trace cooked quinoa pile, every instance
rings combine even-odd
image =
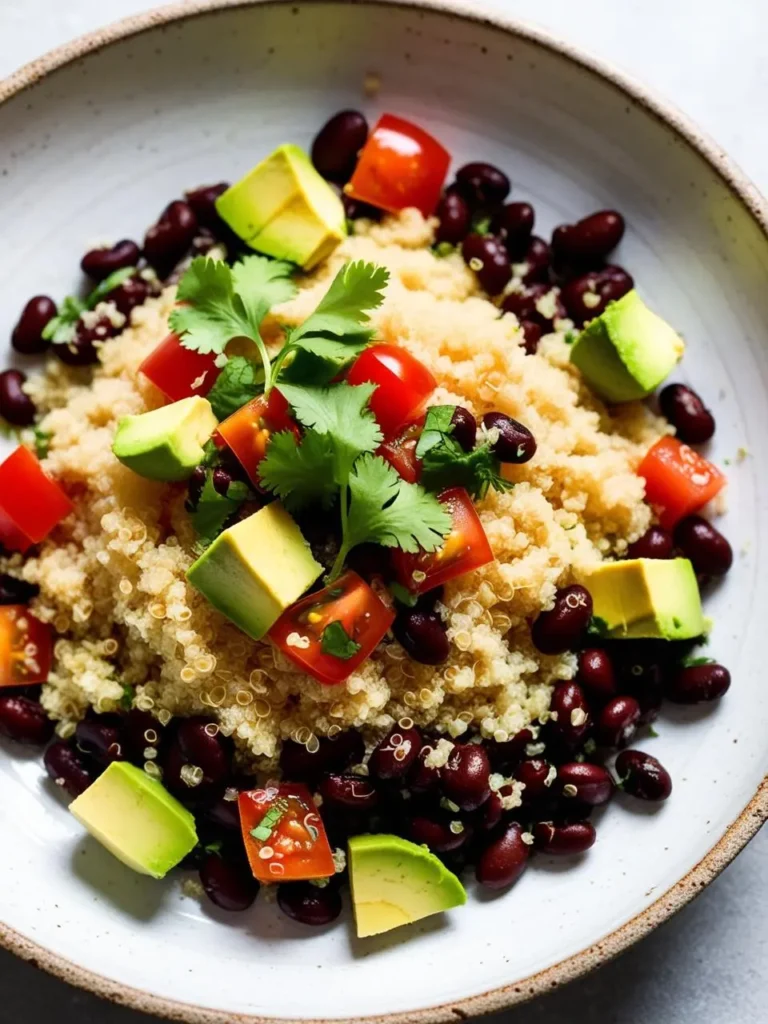
[[[650,525],[650,515],[636,467],[649,446],[669,428],[638,402],[608,413],[570,365],[564,332],[544,338],[536,355],[525,355],[517,320],[489,302],[459,255],[438,258],[431,253],[432,225],[412,210],[378,224],[363,223],[322,267],[302,281],[298,295],[272,315],[267,328],[276,341],[282,324],[300,323],[314,308],[338,269],[350,258],[385,264],[393,274],[384,305],[372,315],[381,341],[405,346],[432,370],[440,385],[431,402],[464,405],[479,417],[493,408],[526,423],[539,443],[533,461],[504,469],[516,486],[507,493],[491,492],[477,507],[497,561],[449,583],[438,609],[447,624],[452,655],[438,668],[412,662],[394,639],[387,642],[343,684],[325,687],[299,671],[267,642],[253,642],[221,615],[184,578],[194,559],[195,535],[185,508],[186,485],[156,483],[139,477],[120,464],[110,450],[118,419],[162,405],[162,396],[136,372],[143,358],[165,337],[175,289],[137,308],[123,334],[103,345],[95,375],[70,369],[55,360],[29,387],[52,441],[44,466],[66,486],[77,508],[27,562],[14,555],[3,566],[42,588],[32,610],[57,632],[54,670],[41,696],[61,735],[68,736],[90,705],[104,713],[127,699],[165,721],[176,715],[204,714],[216,717],[223,733],[233,736],[245,764],[269,770],[285,737],[314,748],[318,737],[351,727],[366,729],[371,739],[405,715],[454,739],[471,729],[502,741],[536,719],[546,719],[552,684],[575,673],[575,655],[544,656],[531,646],[529,621],[552,603],[556,590],[605,557],[620,553]]]

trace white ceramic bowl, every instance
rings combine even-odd
[[[643,744],[669,767],[676,782],[672,800],[655,814],[616,805],[601,819],[598,844],[577,867],[539,859],[512,891],[497,899],[471,897],[467,908],[417,930],[359,944],[345,926],[311,936],[266,905],[232,919],[181,897],[176,884],[139,879],[86,838],[44,781],[38,759],[4,749],[0,765],[0,941],[64,977],[136,1007],[196,1022],[289,1018],[450,1020],[517,1001],[574,976],[626,946],[690,898],[738,851],[766,816],[768,801],[760,787],[768,766],[768,693],[764,677],[767,584],[761,561],[768,481],[768,246],[763,203],[714,147],[636,87],[536,32],[453,10],[449,4],[267,2],[247,7],[214,0],[136,18],[43,58],[0,87],[0,205],[2,209],[3,272],[0,278],[0,336],[6,337],[24,300],[34,292],[67,293],[77,282],[78,257],[93,239],[137,236],[184,187],[236,176],[285,139],[307,144],[327,115],[344,106],[394,111],[422,123],[448,146],[457,161],[484,158],[510,171],[516,197],[534,202],[541,232],[600,207],[616,206],[630,225],[617,260],[631,269],[649,302],[686,334],[690,347],[679,377],[691,381],[713,407],[719,427],[712,457],[731,466],[730,510],[723,526],[738,554],[730,579],[709,602],[716,623],[711,648],[733,671],[733,689],[719,708],[664,713],[657,738]],[[382,76],[379,95],[366,99],[361,88],[369,71]]]

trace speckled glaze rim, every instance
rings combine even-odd
[[[768,775],[750,802],[698,865],[641,913],[595,944],[526,979],[468,998],[410,1012],[369,1016],[346,1021],[341,1018],[318,1020],[314,1024],[436,1024],[498,1011],[557,988],[614,958],[681,909],[705,888],[729,864],[768,819]],[[616,89],[663,124],[707,162],[716,171],[732,194],[745,206],[768,238],[768,203],[726,153],[673,106],[654,96],[647,88],[606,63],[588,56],[543,30],[475,7],[474,0],[333,0],[338,3],[388,5],[426,13],[436,12],[486,26],[516,39],[522,39],[567,60]],[[137,1011],[196,1024],[306,1024],[290,1019],[237,1014],[195,1006],[160,997],[107,979],[48,951],[0,922],[0,946],[67,982]],[[213,12],[259,4],[300,6],[324,0],[184,0],[122,20],[69,42],[26,65],[0,83],[0,103],[6,102],[58,69],[114,43],[170,23]]]

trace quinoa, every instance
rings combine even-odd
[[[392,275],[385,302],[372,318],[380,340],[404,346],[429,367],[439,383],[432,402],[464,405],[478,417],[495,409],[525,422],[539,443],[532,462],[503,470],[516,487],[506,493],[490,492],[477,508],[497,561],[449,583],[439,607],[452,648],[447,662],[436,667],[414,663],[394,640],[384,643],[343,685],[325,687],[301,672],[268,642],[252,642],[185,581],[196,539],[185,506],[185,486],[143,480],[119,463],[110,450],[118,419],[162,405],[162,396],[136,371],[143,358],[165,337],[175,288],[135,309],[122,335],[101,345],[94,378],[54,361],[27,388],[44,415],[40,428],[52,436],[44,467],[64,484],[76,509],[29,560],[13,555],[3,566],[41,588],[32,610],[58,633],[54,671],[42,692],[42,704],[65,731],[92,706],[102,712],[117,707],[131,686],[135,704],[160,716],[208,714],[233,738],[245,764],[270,770],[283,739],[291,737],[312,747],[320,736],[351,727],[363,729],[370,740],[404,716],[455,739],[470,729],[502,741],[536,720],[546,720],[553,683],[575,675],[575,655],[544,656],[531,645],[529,621],[552,604],[556,590],[605,557],[623,553],[647,528],[652,518],[636,468],[648,448],[669,427],[637,402],[609,412],[580,380],[562,333],[543,338],[536,356],[525,355],[518,321],[488,300],[457,253],[440,259],[430,251],[434,224],[411,209],[378,224],[363,222],[318,271],[303,279],[296,297],[274,312],[266,325],[266,336],[277,342],[281,325],[301,322],[314,308],[341,264],[352,258],[386,264]]]

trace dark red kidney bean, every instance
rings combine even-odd
[[[93,779],[87,768],[84,760],[75,747],[69,743],[62,741],[55,741],[46,748],[43,760],[48,775],[55,784],[66,791],[69,795],[75,798],[87,789]]]
[[[674,529],[674,543],[691,562],[696,573],[708,576],[717,576],[725,574],[731,567],[733,560],[733,552],[730,543],[709,521],[697,515],[691,515],[681,520]]]
[[[150,287],[147,281],[137,275],[130,278],[109,293],[108,300],[114,304],[119,312],[128,318],[133,309],[145,302],[150,294]]]
[[[517,767],[526,756],[526,747],[535,742],[534,735],[530,728],[523,728],[510,739],[503,742],[490,742],[487,746],[487,750],[491,764],[495,771],[504,772]]]
[[[233,482],[232,477],[225,469],[218,467],[212,472],[212,483],[215,490],[222,496],[226,496],[229,488]]]
[[[337,886],[330,884],[321,888],[308,882],[294,882],[280,884],[277,891],[277,903],[281,910],[290,918],[302,924],[315,927],[321,927],[329,924],[339,917],[342,907],[341,895]]]
[[[360,733],[356,730],[349,730],[337,734],[334,738],[323,737],[319,739],[319,748],[315,753],[311,753],[302,745],[290,740],[283,741],[279,761],[282,776],[287,781],[314,783],[326,772],[342,772],[351,765],[362,763],[365,752],[365,743]]]
[[[372,751],[368,764],[371,777],[384,781],[403,778],[409,771],[416,760],[423,744],[421,735],[418,729],[412,726],[405,728],[396,724]]]
[[[481,851],[476,864],[476,880],[483,886],[493,889],[502,889],[511,886],[520,876],[526,867],[530,853],[530,848],[523,839],[523,828],[518,822],[510,822],[494,833]]]
[[[664,416],[675,426],[678,438],[685,443],[691,445],[704,443],[713,437],[715,430],[715,421],[712,414],[695,391],[683,384],[669,384],[659,393],[659,406]]]
[[[721,698],[729,689],[731,682],[730,672],[723,666],[714,662],[680,667],[671,672],[666,680],[665,696],[674,703],[687,704],[707,703]]]
[[[368,124],[364,114],[354,110],[343,110],[330,118],[320,130],[313,142],[311,153],[312,162],[317,170],[324,178],[342,184],[346,183],[351,177],[357,163],[358,155],[368,139]]]
[[[491,831],[499,824],[503,816],[504,811],[502,799],[499,793],[492,791],[489,797],[478,811],[474,821],[478,828],[484,831]]]
[[[557,294],[552,303],[553,311],[551,316],[545,316],[540,312],[537,303],[555,289],[551,284],[543,283],[535,283],[518,292],[511,292],[505,297],[501,307],[503,311],[512,313],[521,321],[525,320],[535,322],[543,329],[551,331],[556,319],[563,319],[568,315]]]
[[[573,681],[564,681],[557,684],[553,690],[550,706],[550,712],[557,716],[554,720],[554,727],[557,732],[569,746],[577,745],[585,736],[591,724],[588,704],[584,693],[579,684]]]
[[[591,595],[582,585],[573,584],[557,590],[553,608],[539,614],[531,629],[532,640],[537,649],[545,654],[558,654],[579,648],[584,633],[592,616],[593,606]]]
[[[434,748],[427,743],[421,750],[409,773],[407,785],[412,792],[419,794],[434,792],[438,787],[441,775],[441,768],[426,765],[425,761],[432,752]]]
[[[259,884],[246,866],[225,859],[215,853],[211,853],[205,859],[200,868],[200,881],[209,899],[221,909],[232,912],[241,912],[250,908],[254,902],[259,890]]]
[[[213,803],[202,811],[202,815],[207,821],[216,826],[232,832],[239,832],[241,828],[241,822],[237,800],[226,799],[223,795],[216,798]]]
[[[48,340],[42,338],[42,332],[49,322],[57,313],[57,307],[55,303],[50,297],[43,295],[38,295],[31,298],[26,304],[12,332],[11,339],[12,346],[18,353],[26,355],[40,354],[46,351],[50,344]]]
[[[9,605],[28,604],[39,592],[39,587],[35,585],[7,574],[0,574],[0,606]]]
[[[197,231],[198,223],[192,208],[187,202],[176,200],[168,205],[157,222],[147,231],[144,241],[144,256],[161,278],[166,277],[187,251],[191,245]]]
[[[590,700],[603,703],[618,695],[618,683],[613,663],[609,655],[605,650],[598,648],[586,648],[578,654],[578,667],[576,680],[585,692]]]
[[[568,799],[575,799],[590,806],[599,806],[609,801],[613,792],[613,785],[611,777],[607,770],[600,765],[583,762],[571,762],[559,766],[557,773],[557,778],[553,788]]]
[[[536,440],[529,429],[511,417],[499,412],[490,412],[483,415],[483,426],[488,430],[498,431],[498,436],[492,446],[493,452],[503,463],[522,464],[528,462],[535,454],[537,447]]]
[[[423,593],[418,596],[414,607],[421,611],[431,611],[435,609],[436,604],[443,601],[444,595],[444,585],[439,586]]]
[[[149,747],[158,750],[163,746],[165,739],[165,731],[163,727],[152,715],[147,712],[134,708],[122,717],[121,730],[121,744],[124,757],[139,766],[143,765],[147,759],[146,752]]]
[[[106,766],[115,761],[123,760],[122,739],[122,717],[114,713],[102,715],[90,715],[78,722],[75,733],[75,740],[79,750],[93,758],[97,763]]]
[[[499,239],[494,236],[471,233],[462,242],[462,255],[466,263],[477,275],[480,285],[491,295],[499,294],[513,276],[508,254]]]
[[[380,545],[372,543],[366,543],[353,548],[347,560],[348,567],[353,569],[369,583],[374,576],[387,577],[390,572],[391,561],[390,550]]]
[[[36,407],[31,397],[24,392],[23,385],[27,379],[27,375],[17,369],[10,369],[0,373],[0,417],[4,418],[9,424],[22,427],[29,426],[34,422],[36,414]]]
[[[522,793],[522,800],[524,805],[529,805],[548,797],[554,776],[553,767],[549,761],[539,758],[533,758],[522,762],[515,771],[514,776],[517,781],[523,784],[525,788]]]
[[[552,247],[557,256],[569,261],[581,262],[604,259],[620,242],[625,230],[625,221],[621,214],[612,210],[603,210],[590,215],[571,225],[562,225],[555,229],[552,239]]]
[[[0,695],[0,734],[19,743],[34,745],[45,745],[53,734],[54,724],[48,717],[41,705],[35,701],[23,696]]]
[[[552,257],[550,247],[544,240],[537,236],[532,236],[525,251],[522,255],[520,262],[528,265],[522,276],[523,284],[532,284],[536,282],[547,282],[549,275],[549,269]]]
[[[539,822],[534,825],[533,833],[536,848],[541,851],[552,855],[577,855],[585,852],[593,846],[596,839],[596,830],[591,823],[586,821],[561,824],[556,824],[552,822]]]
[[[140,249],[136,243],[128,239],[122,239],[110,247],[105,247],[89,250],[83,257],[81,261],[81,270],[95,281],[99,282],[105,279],[115,271],[136,265],[140,257]]]
[[[201,768],[203,772],[202,784],[209,785],[223,783],[230,772],[231,760],[231,745],[214,724],[202,717],[193,717],[183,720],[179,725],[176,737],[176,741],[186,763]]]
[[[435,853],[448,853],[460,848],[471,838],[473,831],[471,825],[451,818],[449,814],[439,814],[415,813],[408,816],[405,823],[405,830],[408,838],[413,842],[419,845],[425,845]],[[460,830],[454,831],[451,827],[452,823],[457,830],[461,826]]]
[[[223,224],[215,205],[216,199],[229,189],[229,183],[221,182],[216,184],[204,186],[185,192],[185,199],[197,218],[198,224],[206,227],[215,233]]]
[[[469,232],[471,224],[471,215],[468,204],[462,195],[455,191],[448,191],[441,199],[435,212],[440,222],[436,230],[435,239],[437,243],[444,242],[456,245],[463,241]]]
[[[526,319],[520,321],[520,326],[523,332],[524,338],[524,342],[523,347],[527,355],[535,355],[538,349],[539,343],[542,336],[542,329],[539,324]]]
[[[115,326],[108,317],[103,316],[92,326],[86,327],[82,320],[77,323],[75,336],[72,342],[53,345],[53,350],[59,359],[67,365],[74,366],[88,366],[98,362],[98,351],[95,343],[101,343],[116,335],[122,329]]]
[[[516,260],[522,257],[531,237],[535,220],[535,211],[530,204],[523,202],[514,202],[504,206],[493,219],[491,227],[493,232],[502,239],[512,260]]]
[[[472,162],[461,167],[456,174],[456,184],[458,188],[473,208],[479,208],[498,205],[503,202],[509,193],[511,186],[510,181],[506,174],[494,166],[483,162]]]
[[[623,750],[616,759],[615,768],[620,781],[619,783],[624,792],[637,798],[650,801],[664,801],[670,796],[672,789],[672,781],[668,772],[656,758],[637,750]]]
[[[444,795],[463,810],[470,811],[477,809],[487,800],[490,794],[490,779],[491,767],[487,752],[481,744],[455,744],[441,772],[441,788]]]
[[[450,645],[444,625],[438,613],[421,611],[415,608],[401,610],[392,626],[392,630],[396,638],[413,660],[423,664],[434,665],[443,663],[449,657]]]
[[[638,725],[650,724],[658,718],[663,699],[662,673],[661,666],[654,659],[654,653],[645,657],[638,655],[631,657],[631,648],[625,661],[623,657],[620,666],[620,691],[635,698],[640,706],[641,713]]]
[[[586,322],[602,314],[609,303],[619,299],[634,287],[634,282],[631,276],[621,268],[611,265],[599,271],[587,273],[567,282],[562,288],[561,297],[568,314],[579,326]]]
[[[476,442],[477,424],[475,417],[465,408],[457,405],[450,421],[454,431],[452,435],[465,452],[469,452],[473,450]]]
[[[597,739],[601,745],[613,748],[622,748],[627,746],[634,737],[640,722],[642,710],[637,700],[630,696],[621,696],[613,699],[606,704],[601,711],[597,723]]]
[[[645,558],[666,559],[672,557],[674,545],[672,536],[670,532],[657,525],[652,525],[640,538],[627,547],[627,557],[631,559]]]
[[[369,204],[356,200],[345,193],[342,193],[341,198],[347,220],[354,221],[360,219],[367,219],[375,221],[379,221],[383,214],[382,210]]]
[[[323,800],[323,806],[334,808],[365,812],[371,811],[378,803],[378,793],[372,782],[368,778],[352,775],[329,774],[320,781],[319,792]]]

